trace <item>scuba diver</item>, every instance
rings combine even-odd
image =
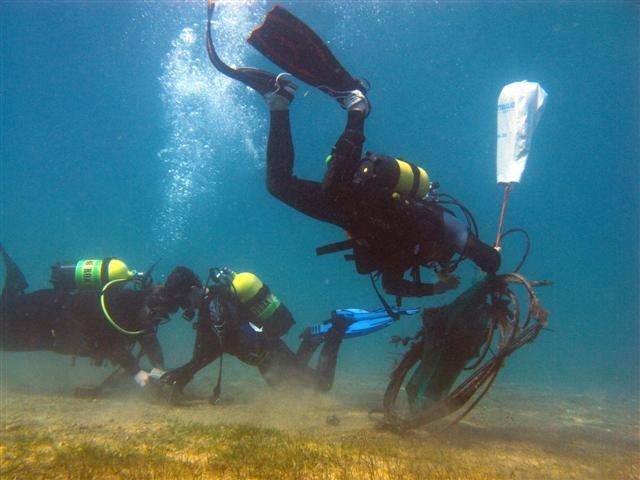
[[[98,366],[107,360],[131,375],[140,387],[146,386],[150,373],[141,368],[132,350],[137,342],[157,373],[164,370],[164,356],[155,332],[158,325],[167,321],[170,315],[187,303],[175,285],[176,276],[169,275],[165,286],[151,284],[150,274],[140,274],[129,270],[125,263],[118,259],[84,260],[71,264],[58,263],[52,267],[52,288],[27,293],[28,283],[17,265],[0,244],[0,250],[5,266],[5,282],[0,299],[0,348],[4,351],[49,351],[65,355],[88,357]],[[134,282],[139,288],[135,289],[121,288],[127,282]]]
[[[227,268],[211,269],[208,283],[203,289],[199,278],[191,271],[191,292],[200,291],[199,299],[191,305],[200,312],[195,327],[197,331],[192,360],[177,369],[171,370],[161,377],[162,382],[173,386],[172,401],[176,400],[197,372],[220,357],[220,369],[217,382],[210,401],[215,404],[220,394],[222,355],[227,352],[243,362],[257,367],[268,385],[275,386],[289,380],[320,391],[328,391],[333,383],[339,347],[351,322],[340,316],[334,316],[324,328],[307,327],[301,336],[302,341],[296,353],[280,338],[288,332],[295,322],[289,310],[256,275],[248,272],[236,273]],[[315,369],[308,366],[308,362],[322,342],[324,344]],[[371,321],[366,327],[371,331],[381,328]],[[196,300],[196,295],[190,295],[192,300]]]
[[[211,35],[211,21],[214,3],[210,0],[207,27],[207,47],[210,60],[220,72],[244,83],[262,95],[270,110],[270,126],[267,150],[267,188],[273,196],[306,215],[339,226],[347,232],[350,239],[317,249],[318,255],[352,249],[353,253],[344,257],[354,261],[358,273],[381,276],[384,291],[397,296],[418,297],[442,293],[458,286],[458,278],[450,274],[464,257],[468,257],[485,272],[495,273],[500,265],[500,256],[497,250],[479,240],[475,224],[471,218],[473,229],[461,221],[439,201],[425,170],[401,159],[370,152],[362,156],[365,120],[371,110],[365,83],[352,77],[337,60],[322,40],[305,24],[282,7],[275,6],[248,38],[249,43],[288,73],[330,95],[347,111],[347,124],[327,160],[327,169],[322,182],[300,179],[293,175],[294,156],[289,117],[289,106],[295,95],[296,85],[282,76],[251,68],[232,68],[222,62],[215,51]],[[438,273],[439,281],[432,283],[421,282],[420,266],[426,266]],[[449,196],[454,204],[460,206],[469,221],[470,213]],[[461,258],[451,260],[457,252]],[[404,278],[408,271],[412,280]]]

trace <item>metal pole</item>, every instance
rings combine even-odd
[[[500,244],[501,234],[503,226],[506,213],[506,208],[509,195],[511,187],[511,183],[505,183],[504,186],[504,190],[501,211],[498,229],[494,248],[500,252]]]

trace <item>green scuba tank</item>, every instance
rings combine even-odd
[[[147,330],[128,330],[120,326],[112,317],[107,309],[106,300],[107,293],[112,287],[132,281],[143,284],[145,279],[145,275],[129,269],[127,265],[120,259],[107,257],[102,259],[84,259],[77,262],[59,262],[52,266],[51,279],[54,289],[61,293],[81,291],[88,292],[96,292],[99,296],[99,302],[105,318],[111,326],[121,333],[128,335],[138,335],[143,333]]]
[[[51,267],[51,282],[56,290],[66,291],[83,290],[100,290],[108,283],[114,280],[128,280],[133,279],[136,275],[134,271],[129,270],[128,266],[121,260],[116,258],[105,258],[103,259],[84,259],[75,263],[69,262],[59,262]]]

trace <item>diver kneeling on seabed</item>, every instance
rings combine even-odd
[[[326,336],[318,364],[315,370],[306,365],[321,342],[315,337],[304,338],[297,352],[293,353],[281,338],[295,322],[288,309],[257,276],[248,272],[236,273],[226,268],[211,269],[206,288],[192,271],[190,278],[193,291],[200,291],[199,297],[192,297],[195,301],[192,305],[199,313],[195,327],[197,331],[193,357],[188,363],[165,374],[160,380],[173,386],[172,401],[177,401],[184,388],[197,372],[219,358],[222,365],[222,354],[228,353],[246,363],[257,367],[268,385],[276,385],[290,379],[321,390],[328,390],[333,382],[338,351],[347,322],[336,322]],[[220,396],[221,366],[220,373],[210,403],[215,403]]]
[[[110,258],[56,264],[52,268],[51,281],[54,287],[27,293],[28,284],[23,274],[1,244],[0,249],[6,272],[5,281],[0,300],[0,347],[5,351],[49,351],[65,355],[88,357],[98,366],[107,360],[132,377],[141,388],[147,385],[150,373],[139,366],[140,357],[145,354],[157,376],[164,370],[164,357],[156,332],[158,326],[169,320],[169,315],[176,312],[181,304],[171,290],[171,275],[167,280],[167,286],[152,285],[149,272],[144,274],[132,271],[120,259]],[[117,378],[115,371],[100,387],[80,390],[97,396]],[[142,348],[137,358],[132,351],[136,343]],[[134,284],[135,288],[122,288],[127,284]]]
[[[346,128],[327,159],[327,169],[322,182],[299,179],[293,175],[294,156],[289,117],[289,105],[294,98],[296,86],[282,76],[251,68],[232,68],[222,62],[215,51],[211,35],[211,18],[215,2],[210,0],[207,30],[207,49],[213,65],[224,74],[243,82],[263,95],[270,110],[270,127],[267,151],[267,187],[272,195],[306,215],[339,226],[348,232],[349,240],[319,248],[316,253],[321,254],[351,249],[354,253],[346,256],[348,260],[354,260],[358,273],[381,275],[384,291],[399,296],[418,297],[442,293],[458,286],[458,279],[450,274],[463,257],[468,257],[486,272],[493,273],[499,269],[500,255],[496,250],[479,240],[477,229],[458,220],[445,205],[458,203],[450,197],[444,202],[431,191],[432,184],[425,170],[402,159],[369,152],[362,158],[365,119],[371,110],[365,83],[352,77],[336,59],[321,39],[305,24],[282,7],[274,7],[263,22],[249,37],[249,43],[287,72],[334,98],[348,112]],[[420,266],[431,268],[440,274],[437,283],[421,282]],[[411,272],[412,280],[403,278],[407,272]],[[455,261],[451,259],[457,252],[461,257]],[[461,207],[468,220],[470,216],[465,208]]]
[[[230,354],[247,364],[256,366],[268,385],[275,386],[289,382],[322,391],[328,391],[333,384],[339,348],[343,339],[364,335],[388,326],[393,320],[383,312],[370,312],[358,309],[337,310],[325,324],[306,328],[300,336],[302,340],[297,351],[293,352],[281,338],[288,332],[295,322],[288,308],[255,274],[247,272],[236,273],[227,268],[215,268],[210,270],[207,284],[204,288],[196,274],[190,271],[183,277],[193,292],[191,307],[199,312],[194,328],[197,330],[193,357],[187,364],[166,373],[160,380],[172,386],[171,402],[179,401],[183,389],[199,371],[220,357],[220,369],[210,402],[216,403],[220,395],[222,364],[222,354]],[[315,369],[308,365],[319,346],[323,344]],[[414,310],[395,310],[396,315],[418,313]]]

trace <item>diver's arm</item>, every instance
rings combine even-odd
[[[470,231],[469,228],[449,212],[445,211],[442,213],[443,235],[444,240],[449,247],[453,248],[456,252],[465,256],[470,259],[485,272],[494,274],[499,268],[501,263],[501,257],[499,252],[491,246],[483,242]]]
[[[144,353],[147,357],[154,368],[164,370],[164,358],[162,349],[155,332],[151,330],[150,332],[140,335],[137,339]]]
[[[131,350],[130,345],[123,342],[118,342],[112,345],[106,353],[106,358],[113,363],[122,367],[125,372],[131,375],[135,375],[141,370],[139,366],[138,361],[133,354]]]
[[[162,377],[162,381],[175,385],[181,390],[186,384],[190,382],[197,372],[204,368],[218,358],[222,353],[222,348],[214,332],[199,328],[196,338],[193,357],[191,360],[182,366],[168,372]]]
[[[434,295],[435,293],[434,283],[418,283],[404,279],[403,276],[403,272],[393,271],[384,271],[382,275],[382,285],[385,292],[393,295],[407,297],[420,297]]]
[[[142,351],[147,357],[154,368],[164,370],[164,357],[162,349],[156,334],[157,326],[168,321],[169,317],[168,313],[157,310],[145,305],[138,313],[136,325],[143,329],[144,333],[135,337],[136,341],[140,344]]]
[[[297,178],[293,173],[294,163],[294,150],[291,135],[289,110],[276,110],[270,112],[270,125],[267,149],[267,188],[269,193],[284,203],[304,214],[321,221],[336,224],[337,219],[333,210],[329,205],[319,182]]]
[[[199,322],[192,360],[189,363],[190,367],[194,374],[218,358],[223,352],[222,344],[220,339],[216,333],[207,325]]]
[[[459,279],[455,276],[449,276],[436,283],[426,283],[410,281],[403,278],[403,272],[395,269],[382,271],[382,282],[383,288],[387,293],[398,296],[409,297],[421,297],[440,294],[457,287],[459,283]]]
[[[223,311],[220,299],[215,297],[209,302],[209,309],[210,321],[204,321],[201,317],[197,324],[197,331],[195,344],[192,359],[182,366],[168,372],[162,377],[162,381],[175,385],[181,390],[188,383],[189,383],[195,374],[218,358],[223,352],[222,340],[213,328],[213,324],[219,323]]]
[[[492,274],[496,273],[500,266],[501,262],[501,257],[499,252],[493,247],[481,241],[476,237],[470,234],[464,250],[464,255],[470,259],[485,272]]]

